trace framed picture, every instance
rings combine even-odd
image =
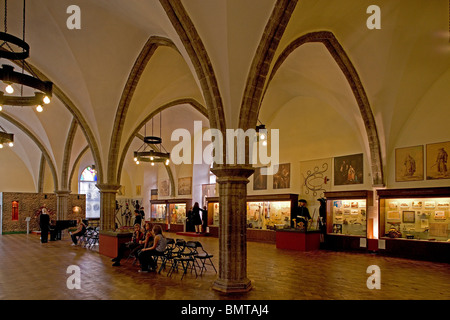
[[[288,164],[279,164],[278,170],[276,174],[274,175],[273,176],[273,189],[279,189],[290,188],[290,163],[286,163]]]
[[[440,179],[450,179],[450,169],[447,164],[448,158],[448,153],[450,150],[450,142],[445,142],[441,143],[428,144],[426,147],[427,157],[426,155],[427,162],[426,166],[427,170],[426,176],[427,180]]]
[[[434,219],[441,220],[445,220],[446,218],[445,211],[435,211],[434,215]]]
[[[267,175],[262,175],[261,172],[261,167],[256,167],[253,176],[253,190],[266,190],[267,188]]]
[[[418,146],[402,148],[395,149],[395,177],[397,182],[412,181],[417,181],[424,180],[424,159],[423,146],[422,145]]]
[[[389,220],[400,220],[400,213],[397,211],[388,211],[386,215],[386,219]]]
[[[192,192],[192,177],[185,177],[183,178],[179,178],[178,181],[178,195],[190,195]]]
[[[160,182],[159,191],[158,189],[158,194],[161,196],[169,196],[170,185],[170,181],[168,180],[164,180]]]
[[[339,157],[334,158],[334,185],[339,185],[364,184],[364,172],[363,153]]]
[[[415,223],[415,211],[403,211],[403,223]]]

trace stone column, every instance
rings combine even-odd
[[[254,171],[253,167],[245,166],[218,166],[211,170],[217,177],[216,181],[219,185],[219,271],[218,279],[214,283],[212,289],[226,293],[246,292],[251,290],[251,282],[247,277],[247,254],[246,231],[247,220],[246,203],[248,178]]]
[[[69,190],[56,190],[55,193],[57,196],[57,220],[67,220],[68,218],[68,200],[69,194],[72,192]]]
[[[111,231],[115,230],[115,226],[116,194],[121,185],[115,184],[98,184],[96,185],[100,192],[100,211],[101,209],[100,218],[100,230]]]

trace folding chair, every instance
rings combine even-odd
[[[99,239],[99,227],[97,227],[93,229],[90,235],[89,242],[88,240],[89,247],[91,250],[93,246],[98,245]]]
[[[173,257],[174,259],[173,252],[174,248],[175,250],[175,240],[172,238],[167,238],[167,245],[163,255],[159,257],[161,259],[161,265],[159,269],[158,273],[161,273],[162,269],[165,269],[166,266],[169,261],[172,263],[173,263]],[[157,255],[155,262],[157,262],[158,258],[158,257]]]
[[[197,279],[198,274],[197,273],[197,269],[195,265],[196,262],[195,257],[195,244],[192,240],[185,243],[183,250],[178,252],[176,257],[173,258],[173,262],[170,270],[169,271],[167,276],[170,276],[176,269],[178,272],[178,266],[181,265],[183,272],[181,279],[182,280],[189,269],[194,270]]]
[[[207,272],[206,271],[206,265],[211,265],[214,269],[217,274],[217,271],[211,259],[212,257],[213,259],[213,255],[209,254],[203,247],[201,243],[199,241],[195,241],[196,251],[195,258],[201,261],[202,262],[200,275],[202,275],[203,271]],[[199,252],[198,249],[201,249],[202,251],[203,252]],[[208,262],[209,260],[209,264]]]
[[[87,227],[85,233],[78,239],[78,243],[83,247],[87,247],[88,244],[91,238],[92,234],[94,228],[92,227]]]

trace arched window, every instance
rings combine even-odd
[[[94,166],[87,166],[82,172],[80,176],[79,183],[79,194],[86,194],[86,218],[100,218],[100,192],[96,186],[97,180],[97,176]]]

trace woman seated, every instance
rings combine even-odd
[[[140,252],[138,256],[141,267],[141,271],[140,269],[139,272],[145,272],[152,271],[156,270],[157,265],[153,257],[156,256],[162,256],[166,248],[167,241],[162,232],[161,226],[155,225],[152,230],[153,235],[154,237],[154,241],[152,246],[148,248],[143,248]]]
[[[131,241],[124,243],[122,243],[119,247],[118,251],[118,255],[114,258],[111,260],[114,262],[113,266],[120,266],[120,262],[123,257],[124,253],[125,255],[126,250],[131,250],[132,253],[136,248],[138,248],[141,240],[143,236],[139,223],[134,225],[134,230]]]
[[[77,229],[73,232],[69,232],[70,235],[73,241],[72,246],[74,246],[78,244],[78,238],[84,235],[86,231],[86,226],[83,222],[81,217],[78,217],[77,220]]]

